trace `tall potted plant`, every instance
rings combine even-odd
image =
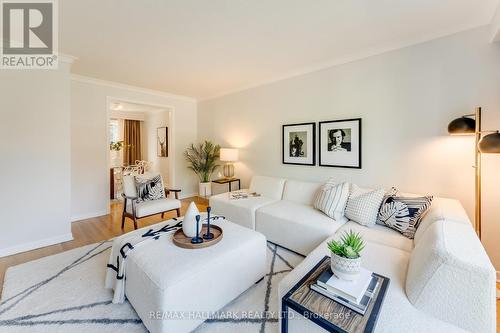
[[[219,166],[217,163],[220,153],[220,146],[208,141],[204,141],[203,143],[193,144],[187,148],[184,154],[188,164],[188,168],[194,171],[199,178],[199,196],[207,196],[211,195],[211,176]]]

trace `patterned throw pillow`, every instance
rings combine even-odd
[[[376,224],[379,209],[384,197],[385,193],[384,189],[373,190],[363,189],[354,184],[351,187],[351,191],[345,211],[345,216],[349,219],[362,225],[367,226],[372,226]]]
[[[410,239],[413,239],[421,220],[431,206],[433,196],[417,197],[404,197],[390,196],[385,198],[380,209],[377,223],[381,224],[398,231],[406,237]]]
[[[329,180],[318,192],[315,199],[314,204],[314,208],[318,209],[334,220],[340,222],[346,222],[347,220],[344,215],[345,208],[349,195],[349,183],[345,182],[340,184],[334,184],[332,180]]]
[[[137,203],[151,200],[155,200],[165,198],[165,193],[161,176],[157,175],[151,178],[135,177],[135,181],[137,193]]]

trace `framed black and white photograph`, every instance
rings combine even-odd
[[[361,168],[361,118],[352,119],[328,121],[319,122],[319,166],[352,168]]]
[[[168,127],[161,127],[157,128],[157,151],[158,157],[168,157]]]
[[[315,132],[316,128],[315,123],[303,123],[301,124],[297,124],[283,125],[282,138],[282,160],[283,164],[308,165],[315,165],[315,146],[316,134]]]

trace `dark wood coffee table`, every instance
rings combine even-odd
[[[365,315],[361,315],[345,306],[334,301],[309,288],[311,284],[315,283],[320,274],[330,266],[330,257],[326,256],[298,282],[282,299],[282,318],[281,333],[288,333],[288,308],[292,309],[303,316],[305,320],[310,320],[329,332],[350,333],[364,333],[373,332],[379,315],[380,311],[390,280],[389,278],[374,273],[372,274],[380,280]]]
[[[223,178],[221,179],[214,180],[211,182],[218,184],[228,184],[228,188],[229,192],[232,192],[232,182],[238,182],[238,188],[240,191],[241,187],[241,180],[238,178]]]

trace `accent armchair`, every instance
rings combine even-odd
[[[137,222],[139,219],[159,214],[163,217],[166,212],[175,210],[178,218],[180,215],[180,210],[181,204],[179,197],[180,189],[169,189],[165,188],[165,193],[166,197],[161,199],[137,202],[137,191],[135,183],[135,175],[123,176],[123,193],[124,203],[121,228],[124,229],[125,219],[127,217],[133,220],[134,224],[134,229],[137,229]],[[174,193],[175,198],[169,198],[170,193]]]

